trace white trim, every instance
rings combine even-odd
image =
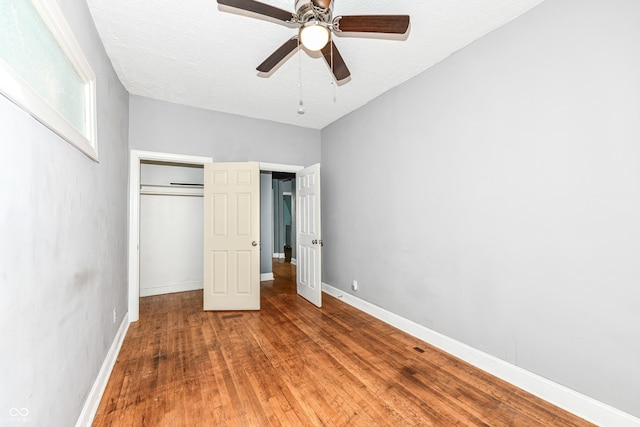
[[[384,309],[323,282],[323,291],[370,315],[467,362],[474,366],[487,372],[582,418],[598,425],[626,427],[640,427],[640,419],[594,399],[521,368],[497,358]]]
[[[291,165],[279,164],[271,163],[259,162],[260,166],[260,170],[267,172],[269,171],[274,172],[283,172],[294,173],[305,168],[302,166]]]
[[[273,254],[272,258],[277,259],[283,259],[285,258],[285,254],[283,253],[273,253]]]
[[[197,290],[203,289],[203,281],[195,281],[191,282],[182,283],[174,284],[168,284],[144,287],[140,287],[140,297],[159,295],[173,293]]]
[[[296,258],[292,258],[291,260],[291,264],[296,265],[297,265],[297,260]]]
[[[274,280],[274,277],[273,272],[269,272],[271,273],[261,273],[260,277],[260,281],[269,281]]]
[[[112,371],[115,364],[130,324],[127,313],[125,314],[98,374],[84,404],[80,415],[75,425],[77,427],[91,426],[103,395]]]
[[[0,58],[0,92],[62,138],[77,148],[93,160],[98,161],[96,89],[96,77],[65,18],[62,12],[54,1],[30,0],[34,7],[47,28],[58,44],[64,55],[76,72],[78,78],[83,82],[85,91],[83,100],[85,111],[85,126],[86,130],[84,134],[79,131],[61,114],[46,101],[17,73]]]
[[[139,275],[140,267],[139,262],[140,210],[140,165],[141,161],[154,161],[203,165],[214,161],[209,157],[195,156],[143,151],[135,150],[131,150],[130,155],[129,184],[129,272],[128,276],[129,282],[128,311],[130,322],[136,322],[139,318],[139,302],[140,290]]]

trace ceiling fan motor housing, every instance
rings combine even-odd
[[[311,21],[317,21],[325,24],[330,25],[332,13],[332,1],[320,0],[296,0],[295,5],[296,14],[298,22],[302,24]]]

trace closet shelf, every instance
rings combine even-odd
[[[142,184],[140,187],[140,195],[160,195],[183,196],[190,196],[203,197],[203,188],[198,186],[172,185],[152,185]]]

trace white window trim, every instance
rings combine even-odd
[[[98,161],[96,98],[96,78],[62,13],[55,1],[48,0],[31,0],[38,13],[75,70],[78,76],[85,83],[85,124],[86,134],[81,133],[63,116],[46,102],[13,69],[0,58],[0,92],[58,135],[76,147],[93,160]]]

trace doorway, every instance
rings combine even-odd
[[[292,173],[273,173],[272,177],[273,201],[273,219],[272,226],[273,258],[281,258],[296,265],[296,226],[295,222],[296,212],[295,200],[296,180],[296,175]]]
[[[293,198],[291,192],[285,192],[283,195],[283,222],[282,224],[285,232],[284,245],[284,256],[285,262],[291,263],[293,258],[293,247],[295,247],[293,240],[294,235],[292,233],[295,223],[295,208],[294,204],[295,198]]]

